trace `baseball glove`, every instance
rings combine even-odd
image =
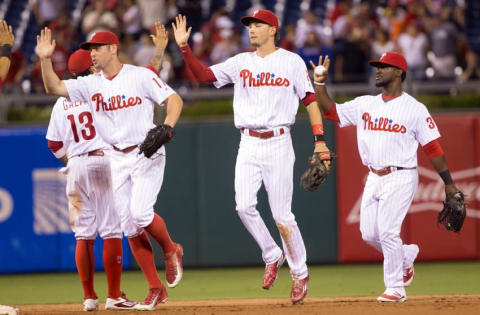
[[[461,191],[457,191],[457,192],[446,195],[443,208],[439,214],[436,222],[445,226],[447,230],[450,230],[458,233],[461,229],[465,219],[466,215],[466,204],[464,200],[464,195]]]
[[[301,177],[300,183],[303,188],[308,191],[315,191],[327,178],[329,173],[329,169],[324,165],[323,161],[327,160],[331,160],[332,154],[329,152],[315,152],[312,157],[309,157],[309,167],[304,173]]]
[[[157,126],[153,128],[148,132],[146,137],[142,144],[139,146],[139,153],[144,153],[145,157],[149,158],[161,147],[172,139],[174,135],[174,131],[172,127],[166,124],[162,124]]]

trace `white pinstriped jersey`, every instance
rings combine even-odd
[[[364,96],[358,97],[351,101],[336,106],[341,127],[352,125],[357,126],[357,140],[360,157],[364,165],[378,168],[390,166],[405,167],[416,167],[418,143],[423,146],[441,136],[433,119],[424,105],[408,94],[404,92],[401,96],[387,102],[383,101],[381,94],[376,96]]]
[[[239,128],[260,129],[270,129],[275,127],[292,125],[295,121],[299,100],[304,98],[307,92],[315,93],[305,64],[297,54],[279,48],[275,51],[263,58],[258,56],[256,52],[248,52],[242,53],[228,59],[224,62],[210,67],[217,80],[214,85],[218,88],[230,83],[234,83],[234,96],[233,103],[235,126]]]
[[[61,96],[55,104],[52,111],[46,137],[49,141],[61,141],[66,150],[66,154],[69,159],[75,156],[99,149],[107,147],[107,145],[97,133],[93,120],[93,116],[87,102],[73,102]]]
[[[149,130],[155,126],[153,122],[153,105],[156,103],[161,105],[171,94],[176,93],[150,70],[146,68],[123,64],[122,70],[112,79],[108,79],[101,73],[94,74],[76,79],[63,81],[68,91],[70,98],[74,101],[88,101],[92,109],[97,127],[103,139],[108,143],[114,145],[120,149],[141,143]]]

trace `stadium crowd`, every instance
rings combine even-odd
[[[303,8],[302,15],[296,24],[280,25],[278,46],[298,53],[308,65],[309,60],[317,60],[319,55],[329,55],[333,62],[330,79],[335,82],[367,82],[372,78],[368,61],[380,57],[386,50],[395,50],[405,54],[409,67],[407,78],[415,80],[454,80],[461,82],[480,77],[480,68],[477,60],[479,52],[472,48],[465,32],[465,18],[466,0],[395,0],[373,1],[338,0],[325,2],[325,17],[320,18],[307,8]],[[221,62],[233,55],[250,49],[246,28],[233,18],[227,7],[220,7],[204,19],[199,1],[151,0],[93,0],[87,1],[78,25],[71,24],[71,15],[64,0],[36,0],[33,10],[38,26],[47,26],[52,29],[57,46],[53,58],[54,68],[58,75],[64,78],[68,77],[67,61],[71,52],[78,48],[79,43],[101,29],[108,29],[118,34],[121,41],[121,58],[123,62],[142,66],[147,65],[154,53],[155,48],[149,36],[156,20],[162,22],[170,29],[170,24],[177,13],[185,14],[193,28],[191,45],[194,53],[207,65]],[[174,86],[185,85],[199,86],[184,65],[183,60],[170,32],[170,40],[165,53],[160,76]],[[12,86],[11,91],[15,91],[26,77],[30,79],[32,92],[43,92],[39,63],[34,63],[30,68],[20,46],[12,55],[11,69],[4,84]],[[249,11],[259,9],[262,5],[253,5]]]

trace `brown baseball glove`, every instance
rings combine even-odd
[[[142,144],[139,146],[139,153],[144,153],[145,157],[149,158],[161,147],[172,139],[174,135],[174,132],[172,127],[166,124],[162,124],[157,126],[153,128],[148,132],[146,137]]]
[[[308,191],[314,191],[327,179],[330,169],[325,166],[324,161],[328,160],[330,161],[333,155],[331,152],[327,151],[328,152],[315,152],[312,157],[309,157],[309,167],[304,173],[301,177],[300,183],[303,188]]]
[[[444,225],[447,230],[450,230],[458,233],[461,229],[463,224],[466,217],[466,204],[464,200],[464,194],[460,191],[454,192],[456,193],[447,194],[444,203],[444,207],[439,214],[437,219],[437,223]]]

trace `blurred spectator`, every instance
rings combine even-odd
[[[308,35],[313,32],[321,43],[322,46],[332,46],[332,35],[330,29],[324,30],[323,25],[319,24],[316,15],[310,11],[305,11],[304,18],[299,20],[296,27],[295,46],[298,48],[302,47],[307,39]]]
[[[11,92],[19,93],[22,91],[21,87],[21,83],[26,69],[27,63],[22,50],[19,48],[13,52],[10,59],[10,67],[4,82],[5,84],[3,92],[6,93],[13,93]]]
[[[285,33],[284,37],[280,40],[279,47],[294,52],[296,51],[296,47],[294,42],[295,40],[296,33],[296,29],[295,25],[287,25],[285,28]]]
[[[212,31],[211,33],[208,24],[204,24],[199,32],[193,34],[192,38],[193,42],[193,51],[196,57],[200,60],[207,64],[210,64],[210,58],[212,47]]]
[[[331,56],[331,50],[328,46],[324,46],[318,38],[317,33],[313,32],[308,33],[305,40],[303,47],[298,48],[296,52],[299,56],[303,59],[307,66],[311,63],[308,62],[312,61],[317,62],[318,58],[321,54],[323,56],[327,55]]]
[[[155,22],[159,21],[163,24],[165,24],[171,19],[175,17],[178,12],[175,2],[175,0],[137,0],[137,3],[140,9],[143,29],[149,29],[153,26]]]
[[[47,26],[53,21],[57,19],[62,13],[66,11],[67,7],[67,1],[63,0],[35,0],[32,9],[38,24],[42,27]]]
[[[122,25],[122,32],[126,35],[134,35],[136,39],[140,33],[142,29],[142,22],[140,12],[140,8],[134,0],[124,0],[120,9]]]
[[[466,62],[466,67],[461,76],[460,79],[461,82],[465,82],[473,78],[480,79],[480,65],[478,59],[478,53],[473,50],[469,48],[468,47],[465,58]]]
[[[234,33],[232,29],[226,28],[221,30],[220,35],[222,39],[221,41],[215,44],[212,50],[210,59],[213,64],[222,63],[230,57],[239,53],[240,49],[238,45],[234,40]]]
[[[353,28],[348,34],[346,40],[340,41],[337,44],[335,48],[334,70],[334,80],[338,82],[365,82],[367,76],[366,67],[370,53],[369,52],[369,42],[365,40],[365,36],[364,31],[360,28]]]
[[[51,22],[48,27],[54,32],[58,34],[62,34],[64,41],[64,46],[71,50],[76,49],[76,35],[75,31],[72,24],[69,16],[68,11],[64,11],[56,20]]]
[[[114,2],[108,2],[105,0],[93,0],[92,2],[85,10],[82,22],[82,30],[88,40],[96,31],[103,30],[108,30],[118,34],[119,31],[119,23],[116,16],[112,11],[113,7],[116,3]]]
[[[146,66],[149,64],[155,53],[155,46],[150,37],[148,32],[143,32],[140,37],[140,38],[136,51],[133,61],[134,61],[135,65],[142,66]]]
[[[404,55],[408,65],[408,71],[414,79],[421,80],[425,78],[425,71],[427,63],[426,55],[429,44],[427,36],[422,32],[420,31],[418,21],[411,20],[407,27],[405,32],[400,35],[397,42],[400,52]]]
[[[456,27],[449,19],[450,12],[448,8],[444,8],[439,15],[434,16],[429,22],[429,34],[431,45],[431,52],[428,53],[427,57],[433,68],[435,78],[452,78],[456,75],[454,71],[457,64],[457,60],[456,56],[457,52],[457,41],[459,34]]]
[[[375,34],[371,49],[371,57],[373,60],[377,60],[386,52],[395,50],[395,46],[393,42],[389,40],[388,32],[381,28],[377,28],[375,31]]]

